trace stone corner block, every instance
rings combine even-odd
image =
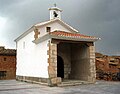
[[[55,78],[53,78],[51,79],[51,83],[54,85],[60,84],[61,82],[61,78],[59,77]]]

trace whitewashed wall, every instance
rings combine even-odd
[[[37,44],[37,45],[32,42],[34,39],[34,32],[29,33],[27,36],[26,36],[17,42],[17,66],[16,75],[25,76],[40,77],[48,78],[48,68],[47,70],[48,66],[47,59],[48,58],[47,53],[47,42],[49,41],[45,41],[39,44]]]
[[[56,31],[54,30],[59,30],[63,31],[70,32],[69,30],[60,24],[59,23],[57,20],[56,22],[48,24],[48,25],[43,26],[39,28],[40,36],[38,37],[41,37],[45,35],[46,33],[47,35],[46,28],[47,27],[51,27],[51,32]]]
[[[41,43],[37,44],[36,44],[32,42],[34,39],[34,31],[30,33],[23,38],[18,41],[17,44],[17,66],[16,75],[25,76],[37,77],[41,77],[48,78],[48,65],[47,61],[48,57],[47,52],[48,47],[47,46],[48,40],[45,41]],[[40,37],[45,36],[43,35],[47,34],[46,29],[46,27],[51,27],[51,31],[59,30],[69,32],[71,32],[63,26],[57,22],[53,22],[55,23],[51,23],[47,25],[43,26],[39,28],[40,35],[38,36]]]

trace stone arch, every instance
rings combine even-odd
[[[57,55],[58,56],[60,56],[63,60],[64,64],[65,62],[66,57],[62,52],[58,52]]]

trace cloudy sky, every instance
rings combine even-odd
[[[62,15],[62,20],[64,21],[75,28],[81,32],[79,33],[100,37],[101,39],[100,41],[96,42],[96,51],[104,54],[113,55],[120,55],[120,0],[0,0],[0,46],[6,46],[6,48],[15,48],[15,44],[14,39],[18,38],[17,37],[28,29],[34,24],[45,21],[49,20],[49,13],[48,8],[52,7],[54,3],[56,3],[58,7],[62,9],[63,10]]]

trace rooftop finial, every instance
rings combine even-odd
[[[57,6],[55,2],[54,7],[56,7]]]

